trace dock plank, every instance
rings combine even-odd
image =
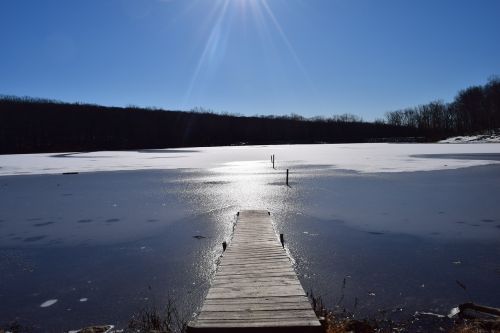
[[[214,280],[206,297],[200,313],[195,320],[189,323],[187,332],[247,332],[257,329],[263,332],[320,332],[321,326],[313,310],[292,266],[290,259],[284,250],[275,232],[270,215],[267,211],[248,210],[240,212],[234,231],[233,237],[221,260]]]

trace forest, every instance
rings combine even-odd
[[[439,138],[448,136],[470,134],[482,131],[500,128],[500,77],[495,76],[490,78],[486,84],[482,86],[473,86],[460,91],[451,103],[445,103],[441,101],[434,101],[426,104],[386,113],[386,123],[391,125],[408,127],[417,129],[426,133],[426,136]]]
[[[474,86],[460,91],[450,104],[439,101],[386,113],[386,119],[369,123],[356,116],[347,114],[328,117],[305,118],[295,114],[284,116],[242,116],[227,114],[219,114],[202,109],[187,111],[170,111],[153,108],[127,107],[111,107],[80,103],[67,103],[53,100],[11,96],[0,96],[0,154],[75,151],[114,150],[255,144],[394,142],[434,141],[448,136],[469,134],[500,127],[500,79],[494,76],[483,86]]]
[[[248,117],[225,114],[217,114],[200,109],[187,112],[133,107],[107,107],[96,105],[76,103],[71,104],[56,101],[23,97],[3,96],[0,100],[0,154],[48,152],[106,150],[128,150],[133,149],[236,145],[247,144],[321,143],[384,141],[404,140],[407,136],[416,137],[419,129],[390,124],[363,122],[359,117],[348,115],[323,118],[306,119],[298,115],[282,116],[260,116]]]

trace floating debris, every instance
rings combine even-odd
[[[449,318],[451,318],[455,316],[459,313],[460,313],[460,309],[459,307],[455,307],[451,309],[448,315]]]
[[[416,313],[415,311],[415,316],[424,315],[431,316],[439,318],[443,318],[447,317],[443,315],[430,312],[421,312],[417,311]]]
[[[59,301],[56,299],[51,299],[49,300],[48,300],[44,302],[39,306],[43,308],[49,307],[53,305]]]
[[[451,262],[455,265],[458,265],[462,263],[460,260],[455,261]]]
[[[88,300],[88,298],[83,298],[79,299],[79,302],[87,302]]]
[[[199,235],[195,235],[194,237],[193,235],[193,238],[198,239],[204,239],[207,237]]]

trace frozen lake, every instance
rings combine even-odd
[[[279,232],[283,232],[300,279],[306,289],[323,296],[329,306],[339,305],[362,316],[386,315],[402,319],[418,311],[445,313],[452,307],[469,300],[497,307],[500,297],[500,204],[500,144],[344,144],[282,146],[224,147],[62,154],[0,155],[0,248],[0,325],[15,319],[42,330],[72,329],[95,323],[125,325],[133,312],[150,305],[163,306],[168,298],[174,299],[187,317],[199,308],[213,276],[222,241],[230,239],[236,212],[242,209],[266,209],[271,212]],[[286,168],[290,170],[290,187],[284,185]],[[276,154],[276,169],[271,169],[270,154]],[[468,294],[456,284],[457,280],[466,285]],[[62,175],[63,171],[80,174]]]

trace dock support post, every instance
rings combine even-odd
[[[289,183],[289,169],[287,169],[286,172],[286,184],[288,187]]]
[[[224,252],[225,251],[227,247],[227,243],[225,241],[222,243],[223,251]]]
[[[280,241],[283,248],[284,248],[284,234],[282,233],[280,233]]]

